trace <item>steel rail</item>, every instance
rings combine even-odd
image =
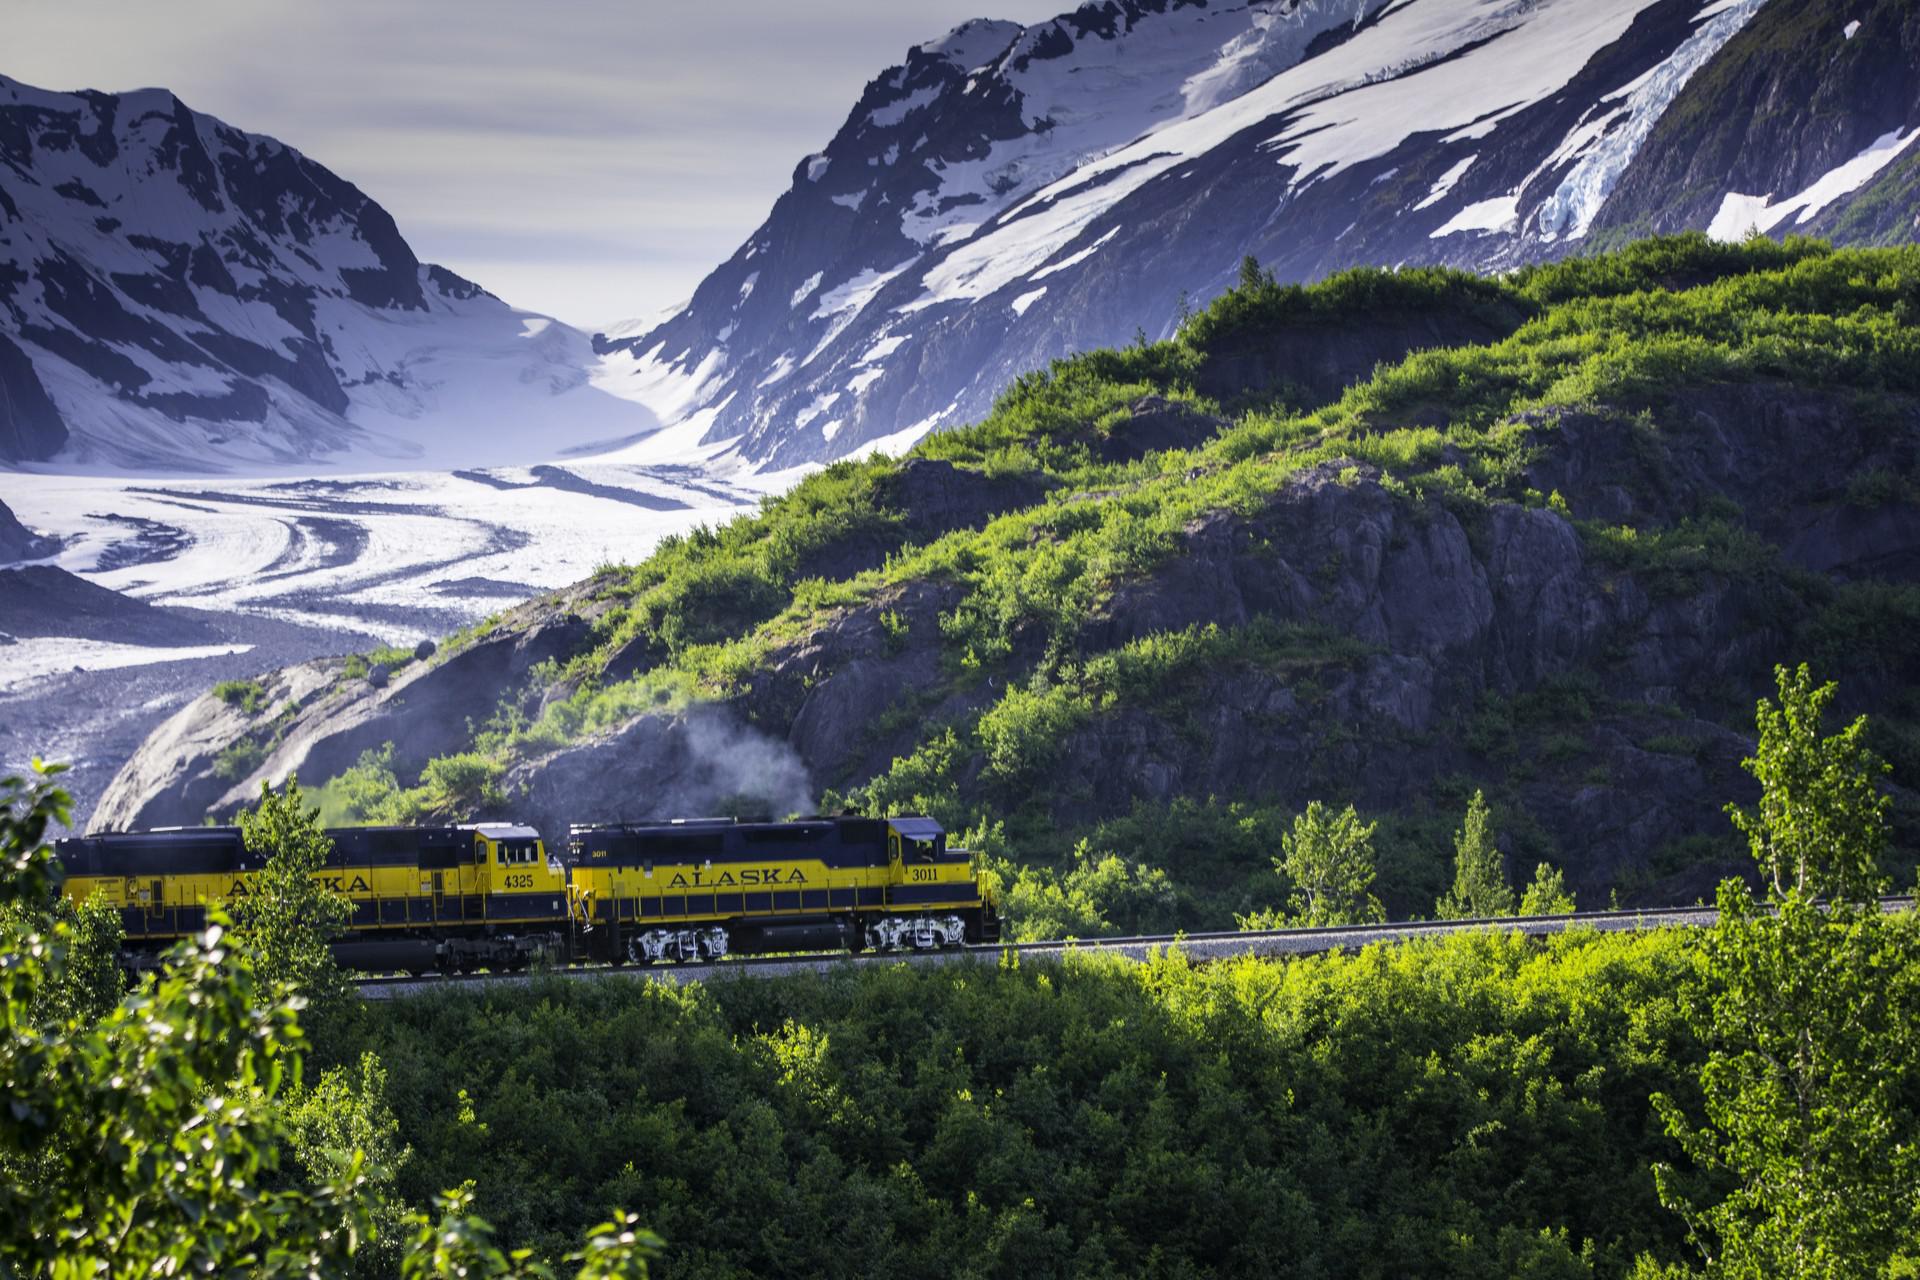
[[[1581,912],[1568,915],[1394,922],[1376,924],[989,944],[939,950],[740,956],[700,963],[564,966],[533,972],[362,978],[355,981],[363,999],[393,999],[434,992],[481,989],[496,985],[524,985],[551,977],[574,980],[635,979],[676,983],[825,972],[840,966],[998,962],[1004,956],[1044,958],[1074,954],[1114,954],[1137,960],[1177,946],[1188,958],[1205,961],[1248,955],[1273,957],[1314,954],[1384,942],[1494,929],[1538,937],[1585,927],[1601,932],[1628,932],[1651,928],[1711,926],[1717,919],[1716,907],[1688,907]],[[1881,909],[1889,913],[1913,907],[1911,895],[1881,898]]]

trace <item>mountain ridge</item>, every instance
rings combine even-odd
[[[1689,155],[1698,120],[1740,107],[1735,157],[1772,153],[1803,189],[1830,182],[1884,140],[1884,162],[1807,213],[1844,242],[1902,238],[1849,221],[1853,208],[1877,205],[1904,225],[1915,204],[1909,184],[1888,195],[1886,181],[1911,174],[1907,133],[1885,142],[1882,116],[1920,132],[1920,104],[1892,80],[1920,10],[1908,0],[1871,3],[1851,31],[1814,0],[1637,0],[1516,5],[1464,0],[1342,4],[1094,4],[1029,28],[965,27],[977,67],[962,69],[922,45],[871,83],[825,150],[803,160],[768,218],[674,317],[641,333],[595,340],[625,390],[753,466],[774,470],[878,447],[897,450],[929,430],[978,417],[1018,373],[1074,351],[1170,334],[1184,307],[1219,293],[1249,252],[1285,280],[1311,281],[1352,265],[1433,263],[1490,271],[1558,257],[1646,231],[1727,226],[1770,197],[1756,169],[1720,159],[1712,193],[1663,216],[1664,168]],[[1821,113],[1845,118],[1818,147],[1766,120],[1774,112],[1712,88],[1741,78],[1705,69],[1752,63],[1820,85]],[[1085,74],[1147,52],[1152,34],[1176,24],[1187,67],[1110,89],[1109,115],[1127,124],[1062,147],[1049,102],[1082,112],[1101,97]],[[1784,217],[1769,224],[1777,235],[1808,226]],[[1071,67],[1049,81],[1033,68]]]
[[[460,462],[520,461],[543,451],[518,441],[541,426],[571,446],[629,438],[658,426],[650,412],[593,388],[590,339],[546,317],[518,311],[445,268],[419,261],[386,211],[357,187],[283,143],[198,113],[168,91],[53,93],[0,78],[0,462],[130,470],[328,465],[346,459],[405,466],[459,447]]]

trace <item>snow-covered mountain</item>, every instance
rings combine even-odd
[[[349,183],[289,147],[191,110],[167,91],[52,93],[0,78],[0,463],[49,465],[58,470],[222,470],[318,463],[483,465],[522,462],[638,436],[659,426],[649,411],[590,384],[596,357],[586,335],[543,316],[514,309],[469,281],[417,260],[386,211]]]
[[[602,379],[712,443],[733,438],[743,459],[766,468],[818,461],[978,417],[1013,376],[1072,351],[1171,331],[1184,298],[1199,304],[1223,288],[1249,252],[1285,279],[1312,279],[1351,265],[1442,263],[1492,270],[1657,230],[1816,232],[1845,240],[1913,239],[1920,200],[1920,4],[1906,0],[1102,0],[1035,27],[977,20],[923,46],[874,80],[825,150],[803,159],[768,218],[671,319],[595,339],[610,360]]]

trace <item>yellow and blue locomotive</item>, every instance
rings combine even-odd
[[[425,972],[521,968],[537,957],[631,963],[718,958],[731,952],[931,948],[998,940],[998,917],[969,852],[948,846],[940,824],[924,818],[839,818],[747,823],[729,819],[573,827],[566,865],[550,855],[536,830],[506,823],[330,829],[331,850],[319,878],[348,898],[354,911],[334,950],[343,965],[364,970]],[[210,906],[246,897],[265,860],[233,826],[90,835],[56,842],[70,898],[101,897],[118,909],[128,943],[137,956],[201,929]]]
[[[319,878],[348,898],[354,908],[344,936],[333,945],[340,962],[353,968],[425,972],[433,969],[518,968],[538,954],[564,955],[572,919],[565,868],[546,854],[539,833],[521,825],[483,823],[453,826],[340,828],[325,832],[333,845]],[[236,827],[206,827],[92,835],[58,841],[54,850],[67,874],[66,893],[77,901],[99,895],[118,910],[130,946],[148,950],[203,928],[209,906],[246,897],[266,857],[248,848]]]

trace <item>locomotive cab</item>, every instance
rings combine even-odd
[[[557,858],[548,854],[539,833],[530,827],[505,823],[478,823],[466,828],[473,833],[473,856],[482,893],[486,894],[488,919],[559,921],[564,919],[568,894],[567,873]]]

